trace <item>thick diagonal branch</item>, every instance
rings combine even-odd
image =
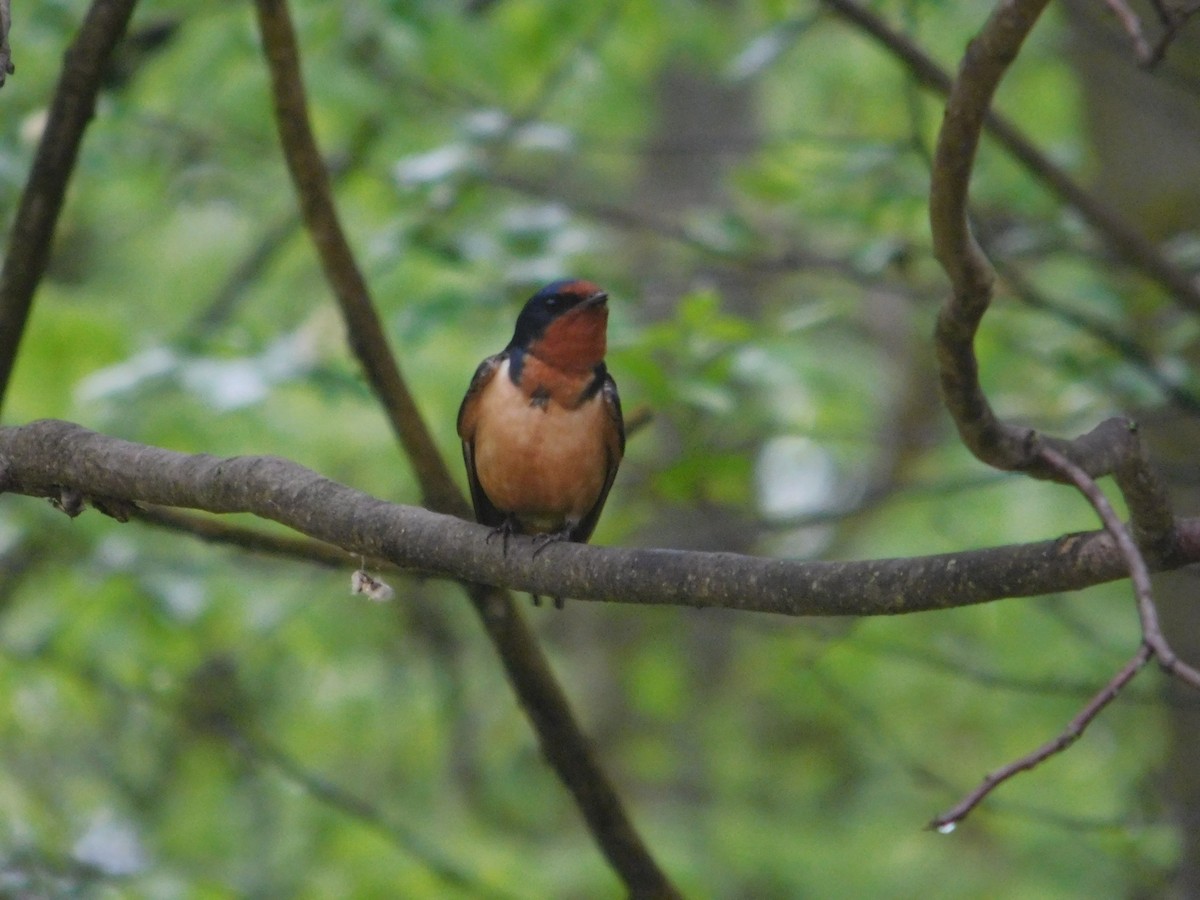
[[[470,512],[448,471],[389,348],[383,326],[338,217],[328,171],[318,149],[311,127],[295,38],[285,2],[281,0],[261,0],[256,5],[270,75],[278,129],[288,169],[294,183],[303,218],[344,319],[353,350],[372,389],[379,400],[412,465],[428,507],[464,516]]]
[[[390,350],[381,322],[337,216],[329,178],[311,128],[294,31],[285,0],[258,0],[256,8],[270,74],[278,131],[306,224],[315,244],[327,278],[337,298],[353,350],[413,465],[423,495],[430,508],[460,516],[469,515],[468,505],[450,475]],[[571,791],[596,842],[631,894],[649,897],[679,896],[637,833],[612,784],[595,757],[533,633],[506,592],[469,581],[464,585],[552,767]]]
[[[114,47],[124,33],[137,0],[94,0],[65,58],[63,68],[10,235],[0,275],[0,406],[4,399],[34,296],[49,259],[53,235],[86,127],[92,118],[103,71]]]

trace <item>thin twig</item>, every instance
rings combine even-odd
[[[931,821],[930,827],[939,830],[951,830],[997,787],[1018,773],[1028,770],[1072,745],[1086,728],[1151,659],[1156,659],[1164,670],[1200,690],[1200,672],[1178,659],[1162,633],[1152,593],[1149,568],[1133,538],[1094,479],[1065,456],[1050,448],[1044,447],[1039,451],[1048,463],[1063,473],[1091,504],[1125,560],[1136,598],[1143,639],[1136,654],[1072,720],[1060,735],[1028,754],[988,775],[981,784],[952,809]]]
[[[197,515],[159,505],[144,505],[133,508],[131,515],[132,519],[179,533],[190,535],[204,542],[294,561],[302,561],[326,568],[344,570],[348,565],[361,563],[372,570],[385,570],[419,577],[422,573],[415,570],[403,570],[381,558],[356,556],[332,544],[303,537],[272,533],[259,529],[236,524],[214,517]]]
[[[933,819],[927,827],[944,832],[951,831],[994,790],[1015,775],[1033,768],[1050,757],[1070,747],[1097,716],[1133,678],[1150,659],[1152,653],[1144,643],[1135,655],[1083,709],[1074,717],[1061,734],[1030,753],[987,775],[978,787],[951,809]]]
[[[123,709],[136,705],[154,713],[180,720],[181,724],[205,731],[209,735],[225,740],[251,763],[274,771],[316,801],[374,831],[450,885],[466,890],[472,896],[501,898],[510,896],[483,883],[475,874],[455,863],[414,829],[388,815],[377,805],[308,768],[281,746],[258,734],[258,727],[247,719],[244,689],[237,682],[236,662],[228,657],[210,657],[194,670],[182,697],[170,692],[155,691],[124,683],[99,665],[65,657],[54,644],[44,644],[33,650],[0,644],[0,653],[11,660],[47,666],[110,698]],[[203,688],[206,695],[203,699],[188,698],[188,692]],[[227,681],[224,690],[212,690],[214,677]]]
[[[1106,346],[1151,382],[1169,403],[1190,414],[1200,414],[1200,397],[1176,378],[1165,373],[1153,353],[1125,332],[1095,316],[1072,308],[1065,303],[1051,298],[1032,283],[1016,266],[996,257],[994,264],[1005,283],[1025,305],[1044,312],[1073,327]]]
[[[1078,466],[1051,448],[1042,448],[1040,454],[1052,465],[1068,476],[1078,489],[1088,500],[1127,561],[1130,576],[1134,589],[1144,642],[1165,671],[1200,690],[1200,672],[1179,659],[1167,641],[1161,629],[1148,567],[1141,551],[1135,542],[1129,530],[1119,518],[1107,498],[1093,479]]]
[[[477,875],[458,865],[399,817],[386,815],[375,803],[350,791],[326,777],[306,767],[279,746],[261,737],[252,736],[240,728],[230,739],[261,765],[272,768],[283,778],[314,800],[331,808],[378,833],[400,850],[415,859],[440,880],[472,897],[509,899],[510,895],[482,882]]]

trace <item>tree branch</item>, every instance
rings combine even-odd
[[[311,129],[294,30],[285,0],[257,0],[256,9],[270,75],[278,130],[304,218],[342,312],[351,345],[411,462],[427,504],[434,509],[464,517],[470,512],[416,406],[387,343],[383,327],[339,222],[327,172]],[[514,689],[539,738],[545,756],[574,797],[595,840],[633,896],[676,898],[678,893],[645,846],[624,809],[610,780],[601,768],[530,628],[506,592],[468,582],[465,587]]]
[[[9,238],[0,279],[0,407],[3,403],[35,292],[49,260],[54,231],[87,124],[93,115],[104,69],[114,47],[124,34],[136,0],[94,0],[65,58],[62,71]]]
[[[1074,744],[1088,726],[1148,662],[1152,654],[1148,646],[1143,644],[1135,654],[1068,724],[1062,733],[1031,752],[987,775],[980,784],[951,809],[933,819],[928,828],[946,833],[950,832],[994,790],[1017,774],[1031,769]]]
[[[1178,659],[1159,627],[1145,553],[1169,555],[1178,536],[1166,493],[1150,466],[1133,423],[1112,418],[1073,442],[1060,440],[1005,423],[994,414],[980,384],[974,345],[975,333],[991,301],[994,277],[991,263],[971,232],[968,216],[968,191],[981,129],[996,89],[1048,0],[1014,0],[998,3],[977,37],[969,45],[950,93],[934,160],[930,212],[935,254],[952,282],[952,293],[940,311],[935,334],[944,398],[964,442],[977,457],[990,465],[1074,485],[1091,503],[1123,561],[1133,583],[1142,630],[1142,647],[1056,738],[992,774],[952,810],[934,820],[931,827],[948,832],[998,785],[1067,748],[1152,657],[1170,674],[1200,689],[1200,672]],[[1128,504],[1133,522],[1133,534],[1118,518],[1094,478],[1112,473]]]
[[[1168,643],[1160,628],[1157,609],[1153,599],[1149,569],[1141,552],[1124,524],[1120,521],[1107,498],[1093,479],[1063,455],[1043,447],[1040,452],[1049,464],[1070,480],[1091,504],[1125,560],[1134,589],[1143,636],[1142,644],[1134,655],[1071,721],[1061,734],[1030,753],[990,774],[956,806],[930,823],[931,828],[945,832],[951,830],[996,788],[1016,774],[1030,769],[1072,745],[1087,727],[1151,659],[1156,659],[1165,672],[1200,690],[1200,672],[1179,659]]]
[[[15,68],[12,62],[12,55],[10,42],[11,18],[10,0],[0,0],[0,87],[4,86],[8,75],[15,73]]]
[[[483,526],[415,507],[389,504],[278,457],[219,457],[178,453],[112,438],[64,421],[45,420],[18,427],[0,428],[0,457],[5,491],[54,498],[66,493],[101,504],[154,504],[219,513],[249,513],[283,524],[316,540],[340,547],[348,554],[382,558],[404,570],[542,594],[588,600],[732,609],[793,615],[888,615],[951,608],[1002,599],[1071,591],[1128,577],[1127,561],[1108,533],[1088,532],[1036,543],[911,558],[840,562],[769,559],[736,554],[610,548],[572,544],[552,545],[533,558],[530,539],[514,538],[506,556]],[[1160,571],[1200,561],[1200,518],[1177,521],[1171,556],[1147,558],[1147,566]]]
[[[1011,121],[992,110],[985,103],[982,124],[989,133],[1022,166],[1080,214],[1105,240],[1110,249],[1128,264],[1140,270],[1172,295],[1178,303],[1194,311],[1200,311],[1200,282],[1171,262],[1144,234],[1117,211],[1087,190],[1035,146]],[[929,56],[875,13],[853,0],[820,0],[827,6],[877,41],[902,63],[923,86],[943,95],[950,93],[955,80]]]
[[[389,348],[384,329],[340,223],[327,170],[311,128],[293,26],[284,0],[258,0],[256,8],[271,80],[276,122],[288,168],[295,186],[304,221],[346,323],[352,347],[414,469],[426,506],[461,515],[470,513],[426,427]]]
[[[943,396],[964,444],[981,460],[997,468],[1022,471],[1032,476],[1069,483],[1071,479],[1042,452],[1044,448],[1061,455],[1093,478],[1114,473],[1129,502],[1138,538],[1154,542],[1169,541],[1171,516],[1164,491],[1148,465],[1134,423],[1120,418],[1108,419],[1088,433],[1070,441],[1038,434],[1030,429],[1005,423],[995,414],[982,389],[974,347],[975,334],[992,298],[995,271],[972,233],[968,218],[969,184],[981,132],[994,92],[1048,0],[1018,0],[998,4],[978,35],[969,45],[950,93],[935,155],[930,198],[930,217],[935,254],[951,280],[952,292],[939,313],[935,338]]]

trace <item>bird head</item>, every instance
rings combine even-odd
[[[510,349],[521,349],[550,365],[565,371],[590,370],[603,361],[606,350],[607,293],[591,282],[580,280],[559,280],[548,285],[529,298],[518,317]]]

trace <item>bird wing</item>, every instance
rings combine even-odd
[[[457,431],[462,441],[463,454],[475,516],[478,522],[493,527],[500,527],[506,518],[491,502],[482,488],[478,476],[474,458],[475,433],[479,416],[478,404],[483,390],[495,376],[508,353],[504,352],[486,358],[477,368],[460,407],[457,420]]]
[[[600,392],[600,400],[603,404],[607,413],[605,438],[607,457],[605,481],[594,505],[575,527],[571,529],[569,537],[572,541],[586,543],[590,538],[596,526],[617,473],[625,448],[625,431],[619,396],[616,383],[606,370],[602,370]]]

